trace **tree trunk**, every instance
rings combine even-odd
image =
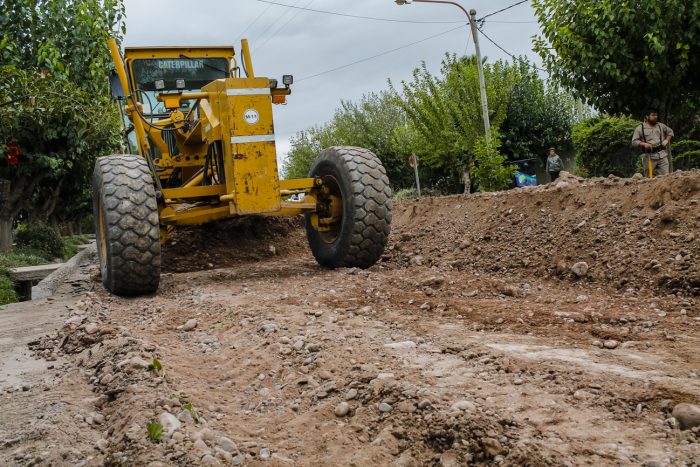
[[[6,252],[10,250],[12,246],[12,219],[0,218],[0,252]]]
[[[464,194],[470,194],[471,190],[471,179],[470,172],[468,167],[463,168],[463,182],[465,187],[464,190]]]

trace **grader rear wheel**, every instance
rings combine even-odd
[[[384,168],[378,157],[366,149],[354,147],[332,147],[323,151],[315,161],[309,176],[323,179],[323,188],[319,198],[320,209],[318,213],[307,214],[306,221],[307,237],[313,254],[319,264],[327,268],[346,267],[368,268],[373,265],[380,259],[386,245],[390,231],[392,202],[389,181]]]
[[[117,155],[98,159],[95,166],[93,184],[93,202],[98,254],[99,258],[103,284],[108,291],[115,294],[129,296],[153,293],[157,290],[159,284],[161,260],[160,235],[158,210],[152,178],[146,161],[139,156],[127,155]]]

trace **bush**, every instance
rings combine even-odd
[[[674,170],[687,170],[700,167],[700,141],[687,139],[676,142],[674,142],[672,146],[673,164]]]
[[[48,260],[63,257],[64,244],[63,240],[58,230],[45,224],[36,223],[34,224],[27,224],[18,231],[15,237],[15,241],[18,249],[34,252]]]
[[[634,130],[641,123],[628,117],[604,116],[597,116],[574,125],[572,133],[573,142],[576,153],[576,163],[589,177],[605,177],[611,174],[622,177],[630,177],[635,173],[639,159],[636,154],[636,150],[631,147],[631,141]]]
[[[16,267],[44,264],[47,261],[42,257],[26,253],[13,250],[12,252],[0,254],[0,306],[18,301],[14,290],[14,286],[9,275],[9,270]]]
[[[472,172],[475,183],[479,191],[486,192],[499,191],[507,189],[512,185],[516,168],[514,165],[504,165],[505,158],[498,150],[501,144],[497,137],[494,136],[490,139],[481,136],[476,142],[475,149],[475,166]]]
[[[5,275],[0,275],[0,306],[16,302],[17,300],[17,296],[14,290],[13,284],[11,280]]]
[[[90,241],[90,235],[85,234],[83,235],[76,235],[64,237],[64,245],[63,258],[67,260],[73,256],[78,253],[78,246],[86,244]]]

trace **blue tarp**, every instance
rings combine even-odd
[[[516,170],[515,174],[516,184],[517,187],[536,186],[537,182],[536,176],[532,176],[522,172]]]

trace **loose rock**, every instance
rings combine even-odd
[[[337,417],[343,417],[347,415],[349,413],[350,409],[350,405],[346,402],[341,402],[341,403],[337,405],[334,412]]]
[[[603,344],[605,348],[609,349],[613,349],[617,348],[619,344],[618,341],[614,340],[610,339],[612,340],[606,340]]]
[[[380,412],[385,413],[392,411],[393,407],[389,404],[384,402],[380,402],[377,407]]]
[[[700,406],[694,404],[682,403],[675,406],[672,412],[672,416],[676,419],[681,430],[688,430],[698,426],[700,426]]]
[[[583,277],[587,275],[589,268],[588,264],[585,262],[576,262],[571,268],[572,273],[578,277]]]

